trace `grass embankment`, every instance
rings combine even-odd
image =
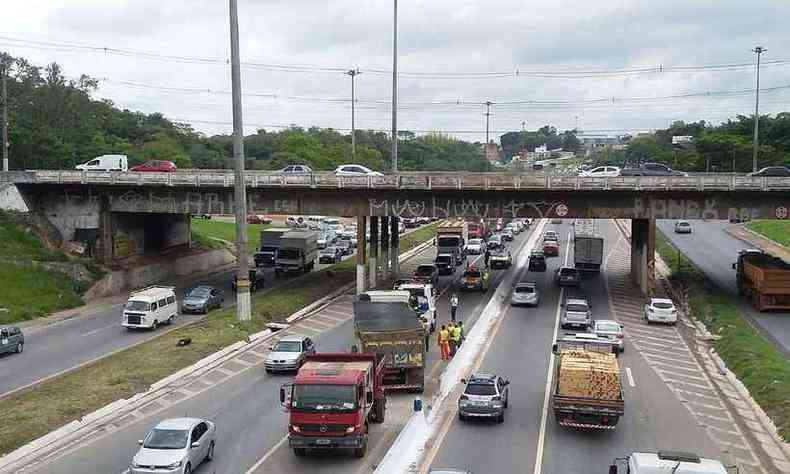
[[[712,343],[715,349],[727,365],[744,384],[752,396],[772,420],[785,440],[790,440],[790,362],[746,320],[745,316],[738,310],[738,298],[714,286],[683,254],[682,256],[658,231],[656,249],[673,272],[670,279],[687,287],[693,314],[713,334],[721,337]]]
[[[7,324],[31,319],[84,304],[80,296],[90,285],[74,280],[63,273],[34,265],[33,261],[43,264],[55,262],[66,263],[70,260],[65,254],[48,250],[31,229],[24,215],[11,212],[0,212],[0,290],[0,324]],[[96,270],[88,266],[89,271]]]
[[[236,224],[233,222],[226,222],[213,220],[199,219],[192,219],[192,229],[193,239],[204,247],[211,248],[220,248],[224,245],[215,239],[220,239],[231,243],[235,243],[236,237]],[[248,224],[248,250],[253,253],[257,251],[260,246],[260,231],[272,226],[257,224]]]
[[[747,228],[772,240],[786,247],[790,247],[790,221],[776,220],[760,220],[749,222],[746,226]]]
[[[254,297],[252,321],[243,325],[235,320],[235,308],[210,313],[205,324],[180,329],[106,358],[96,363],[39,385],[35,389],[0,400],[0,410],[4,421],[0,426],[0,453],[7,453],[53,430],[115,401],[145,390],[153,383],[225,347],[245,338],[249,334],[262,330],[268,322],[282,321],[291,314],[355,280],[355,258],[351,258],[319,272],[314,272],[267,293]],[[402,238],[401,253],[434,236],[436,225],[430,225]],[[188,337],[192,339],[190,346],[176,347],[177,340]]]

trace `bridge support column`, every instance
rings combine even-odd
[[[632,280],[639,286],[642,293],[648,296],[653,296],[655,292],[655,220],[651,219],[632,219],[631,224],[631,272]]]
[[[391,242],[390,246],[391,266],[392,275],[397,279],[399,276],[399,234],[398,230],[399,224],[399,218],[394,216],[390,217],[390,232]]]
[[[390,217],[380,217],[381,225],[380,244],[381,242],[381,263],[382,269],[381,276],[385,279],[389,277],[390,271],[390,234],[389,232],[390,222]]]
[[[377,287],[378,279],[378,270],[377,266],[379,263],[379,218],[376,216],[370,216],[370,223],[369,266],[370,289],[374,289]],[[361,245],[365,246],[367,237],[363,235],[364,239]]]
[[[101,253],[100,259],[104,265],[109,267],[111,265],[113,258],[113,239],[112,218],[110,210],[109,199],[105,194],[100,200],[99,221],[98,243]]]
[[[366,241],[366,216],[357,216],[357,243],[358,241],[356,260],[356,280],[357,294],[360,294],[366,291],[366,254],[367,247],[365,243]]]

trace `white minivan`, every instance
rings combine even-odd
[[[139,328],[155,329],[162,324],[172,324],[178,313],[178,307],[174,287],[156,286],[151,286],[141,290],[131,292],[128,300],[124,307],[122,325],[128,329]]]
[[[74,169],[81,171],[120,171],[124,172],[128,171],[128,159],[126,155],[102,155],[91,160],[83,164],[77,165]]]

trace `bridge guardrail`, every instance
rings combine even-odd
[[[603,178],[595,177],[528,175],[508,173],[471,173],[467,172],[407,173],[376,176],[338,176],[332,173],[318,173],[306,175],[287,175],[258,171],[247,171],[244,176],[248,187],[363,189],[469,190],[524,190],[635,191],[678,190],[703,191],[790,191],[790,177],[755,177],[726,174],[700,174],[689,176],[627,176]],[[166,173],[116,172],[86,172],[70,170],[34,170],[2,173],[3,181],[16,183],[163,186],[232,187],[234,183],[234,171],[208,170]]]

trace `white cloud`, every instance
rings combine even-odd
[[[754,61],[751,50],[758,42],[769,49],[764,59],[781,59],[789,38],[782,20],[790,16],[790,2],[766,0],[649,0],[563,0],[435,0],[428,2],[399,0],[399,69],[404,72],[439,71],[444,72],[601,70],[664,65],[710,64]],[[228,0],[69,0],[4,0],[2,36],[85,44],[193,57],[228,58]],[[239,0],[242,60],[278,64],[359,67],[364,71],[357,79],[359,99],[390,100],[392,78],[369,71],[392,67],[392,2],[379,0]],[[481,140],[485,126],[482,107],[416,107],[405,103],[460,99],[499,102],[519,99],[576,101],[593,98],[652,97],[690,92],[753,88],[755,71],[751,68],[733,71],[704,71],[574,79],[510,77],[500,78],[446,79],[403,77],[399,80],[399,97],[404,105],[399,114],[399,129],[482,131],[462,137]],[[169,86],[229,90],[229,69],[222,65],[191,64],[83,52],[29,49],[0,40],[0,47],[39,64],[58,60],[69,75],[87,74],[113,80],[102,84],[100,93],[122,107],[150,112],[161,111],[172,118],[224,122],[231,121],[229,95],[176,93],[122,86],[118,80]],[[550,122],[559,128],[573,127],[577,118],[584,129],[645,129],[663,127],[674,119],[718,121],[752,111],[753,97],[734,97],[588,105],[492,107],[492,130],[520,130],[522,121],[531,129]],[[294,73],[245,68],[242,82],[245,92],[277,93],[278,99],[245,98],[245,121],[250,132],[257,126],[298,124],[343,128],[350,126],[349,104],[294,101],[287,96],[349,98],[350,78],[340,73]],[[360,104],[357,117],[359,127],[390,129],[390,112],[388,104]],[[762,87],[790,84],[790,65],[764,68]],[[790,107],[790,91],[765,95],[761,100],[763,112],[775,112]],[[195,123],[195,127],[208,133],[228,133],[231,125]]]

